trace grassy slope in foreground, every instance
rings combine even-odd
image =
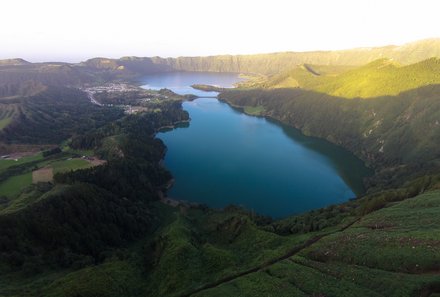
[[[438,290],[440,285],[438,274],[440,267],[440,235],[440,221],[437,214],[440,210],[440,190],[427,193],[380,210],[364,217],[346,230],[329,235],[295,255],[262,270],[223,284],[212,289],[200,292],[194,296],[338,296],[419,296],[423,292]]]
[[[269,88],[294,88],[298,87],[337,96],[348,98],[353,98],[357,97],[366,98],[389,95],[397,95],[401,92],[429,85],[440,83],[440,59],[432,58],[415,64],[402,66],[388,59],[383,59],[377,60],[361,67],[335,74],[331,72],[327,73],[329,67],[304,65],[301,67],[297,67],[287,72],[272,77],[260,85]]]
[[[346,229],[331,228],[318,232],[280,236],[260,227],[245,213],[232,209],[220,212],[188,209],[182,211],[162,208],[164,225],[156,233],[155,240],[145,240],[100,265],[85,268],[61,277],[57,276],[55,281],[43,280],[47,285],[38,290],[46,296],[143,296],[294,296],[420,296],[421,292],[435,291],[440,284],[438,273],[439,268],[440,224],[437,213],[440,209],[440,191],[436,190],[401,202],[390,204],[387,208],[368,214]],[[338,226],[346,226],[356,218],[350,217]],[[318,238],[316,242],[306,240],[314,237]]]

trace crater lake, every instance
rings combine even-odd
[[[222,208],[231,204],[240,206],[257,213],[277,218],[343,202],[364,192],[362,179],[371,173],[361,161],[348,151],[321,139],[305,136],[298,130],[265,118],[246,115],[240,111],[216,99],[217,92],[206,92],[190,88],[194,84],[205,84],[223,87],[230,87],[240,79],[238,75],[229,73],[171,72],[145,76],[143,88],[157,89],[168,88],[179,94],[194,94],[202,98],[183,103],[183,108],[189,113],[191,120],[189,126],[181,127],[156,134],[168,147],[164,163],[175,179],[173,186],[168,192],[168,197],[173,199],[199,203],[216,208]]]

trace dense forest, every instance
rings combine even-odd
[[[27,203],[21,207],[0,212],[0,253],[1,273],[23,273],[28,276],[52,270],[76,269],[101,263],[114,256],[115,248],[125,247],[134,240],[148,236],[158,224],[158,215],[154,210],[154,202],[160,199],[160,194],[171,178],[169,172],[159,164],[165,153],[165,147],[161,141],[154,138],[155,132],[163,126],[169,126],[176,122],[188,120],[188,114],[182,110],[180,101],[169,101],[161,103],[155,103],[154,112],[121,117],[117,109],[113,109],[113,114],[119,117],[106,116],[106,108],[100,108],[99,113],[103,118],[99,125],[88,125],[87,134],[80,125],[69,125],[41,126],[47,129],[41,132],[48,133],[48,129],[63,131],[65,126],[69,126],[72,133],[64,135],[58,133],[58,137],[72,136],[71,147],[79,150],[94,149],[107,158],[107,162],[102,166],[56,174],[53,183],[39,183],[28,186],[15,200],[26,199]],[[53,111],[66,113],[74,117],[76,109],[64,111],[70,104],[63,104],[65,100],[74,104],[73,100],[64,89],[62,100],[51,106]],[[20,172],[30,166],[36,166],[29,163],[17,166],[13,166],[6,170],[5,175],[14,171]],[[46,161],[64,152],[54,148],[43,155]],[[87,107],[92,114],[81,114],[91,119],[94,112],[98,108],[89,102]],[[52,93],[41,93],[39,97],[51,100]],[[106,139],[117,137],[111,146],[106,146]],[[84,96],[80,93],[73,92],[74,98]],[[81,109],[81,103],[77,101],[75,105]],[[21,135],[32,135],[24,130]],[[77,124],[85,120],[79,117]],[[55,140],[48,137],[47,141]]]
[[[92,105],[86,95],[77,89],[61,87],[51,87],[33,96],[15,99],[20,109],[12,116],[12,122],[0,131],[0,141],[7,144],[21,143],[34,144],[57,144],[75,134],[82,134],[91,129],[99,127],[108,122],[122,117],[123,113],[121,110]]]

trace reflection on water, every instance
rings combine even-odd
[[[176,181],[168,194],[173,198],[207,204],[212,207],[224,207],[230,204],[240,205],[257,212],[279,218],[289,215],[332,204],[340,203],[363,192],[362,178],[370,173],[362,162],[350,153],[326,141],[303,135],[297,130],[264,118],[248,116],[215,99],[209,98],[201,98],[191,102],[185,102],[182,107],[189,112],[191,119],[190,124],[186,123],[171,131],[158,133],[157,137],[163,140],[168,148],[164,163],[172,173]],[[154,80],[161,87],[172,80],[174,90],[184,90],[193,83],[211,84],[215,80],[217,85],[232,84],[238,77],[233,74],[222,74],[218,79],[214,73],[209,75],[209,81],[204,81],[204,74],[178,73],[178,79],[171,74],[159,74]]]

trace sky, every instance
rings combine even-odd
[[[169,57],[226,54],[248,54],[287,51],[329,50],[379,46],[394,44],[398,45],[421,39],[440,37],[440,23],[438,15],[440,4],[438,0],[395,1],[391,0],[207,0],[162,0],[158,1],[144,0],[77,0],[73,1],[51,0],[2,0],[0,6],[0,59],[20,57],[30,61],[59,61],[78,62],[92,57],[153,56]]]

